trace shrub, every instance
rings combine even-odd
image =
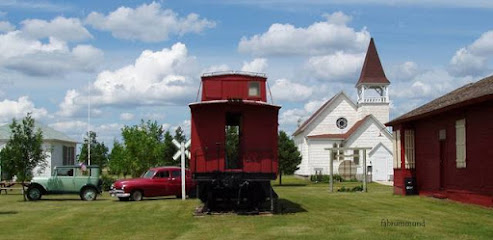
[[[322,183],[329,183],[330,181],[330,175],[311,175],[310,178],[311,182]],[[342,177],[340,175],[336,174],[334,174],[333,177],[333,181],[336,182],[342,182],[344,181]]]
[[[116,180],[117,179],[109,175],[105,174],[104,173],[101,177],[102,183],[102,190],[105,191],[109,191],[111,186]]]
[[[361,184],[360,186],[356,186],[352,188],[347,188],[344,186],[337,190],[339,192],[358,192],[363,191],[363,187]]]

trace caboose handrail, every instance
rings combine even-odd
[[[266,78],[266,74],[265,73],[261,73],[244,71],[239,71],[232,70],[228,71],[221,71],[205,73],[202,74],[202,77],[218,76],[223,75],[245,75],[257,77],[261,77]]]

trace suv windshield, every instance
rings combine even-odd
[[[143,173],[142,178],[147,178],[149,179],[153,177],[155,172],[154,170],[148,170],[144,175]]]

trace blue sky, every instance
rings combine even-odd
[[[142,120],[155,120],[172,131],[178,126],[188,129],[190,124],[188,103],[195,101],[201,73],[211,71],[234,70],[260,71],[267,74],[275,103],[281,105],[280,128],[289,132],[294,131],[298,119],[305,119],[325,101],[341,90],[356,99],[355,86],[370,36],[374,39],[387,76],[391,82],[391,119],[428,101],[465,84],[492,74],[493,42],[493,3],[478,0],[468,1],[425,0],[421,1],[346,0],[324,1],[319,0],[299,1],[286,0],[252,1],[202,0],[180,1],[38,1],[2,0],[0,5],[0,123],[8,123],[13,118],[22,118],[29,111],[39,120],[81,141],[87,127],[87,102],[90,95],[92,107],[91,128],[109,145],[118,138],[121,126],[137,124]]]

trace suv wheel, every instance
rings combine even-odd
[[[133,201],[138,201],[142,200],[143,196],[142,192],[138,190],[134,191],[133,191],[130,197]]]
[[[41,189],[37,187],[33,186],[32,186],[28,188],[27,193],[27,197],[29,200],[34,201],[41,199],[42,193]]]
[[[97,194],[97,190],[91,187],[87,187],[82,190],[80,196],[81,194],[81,199],[87,201],[91,201],[96,200]]]

